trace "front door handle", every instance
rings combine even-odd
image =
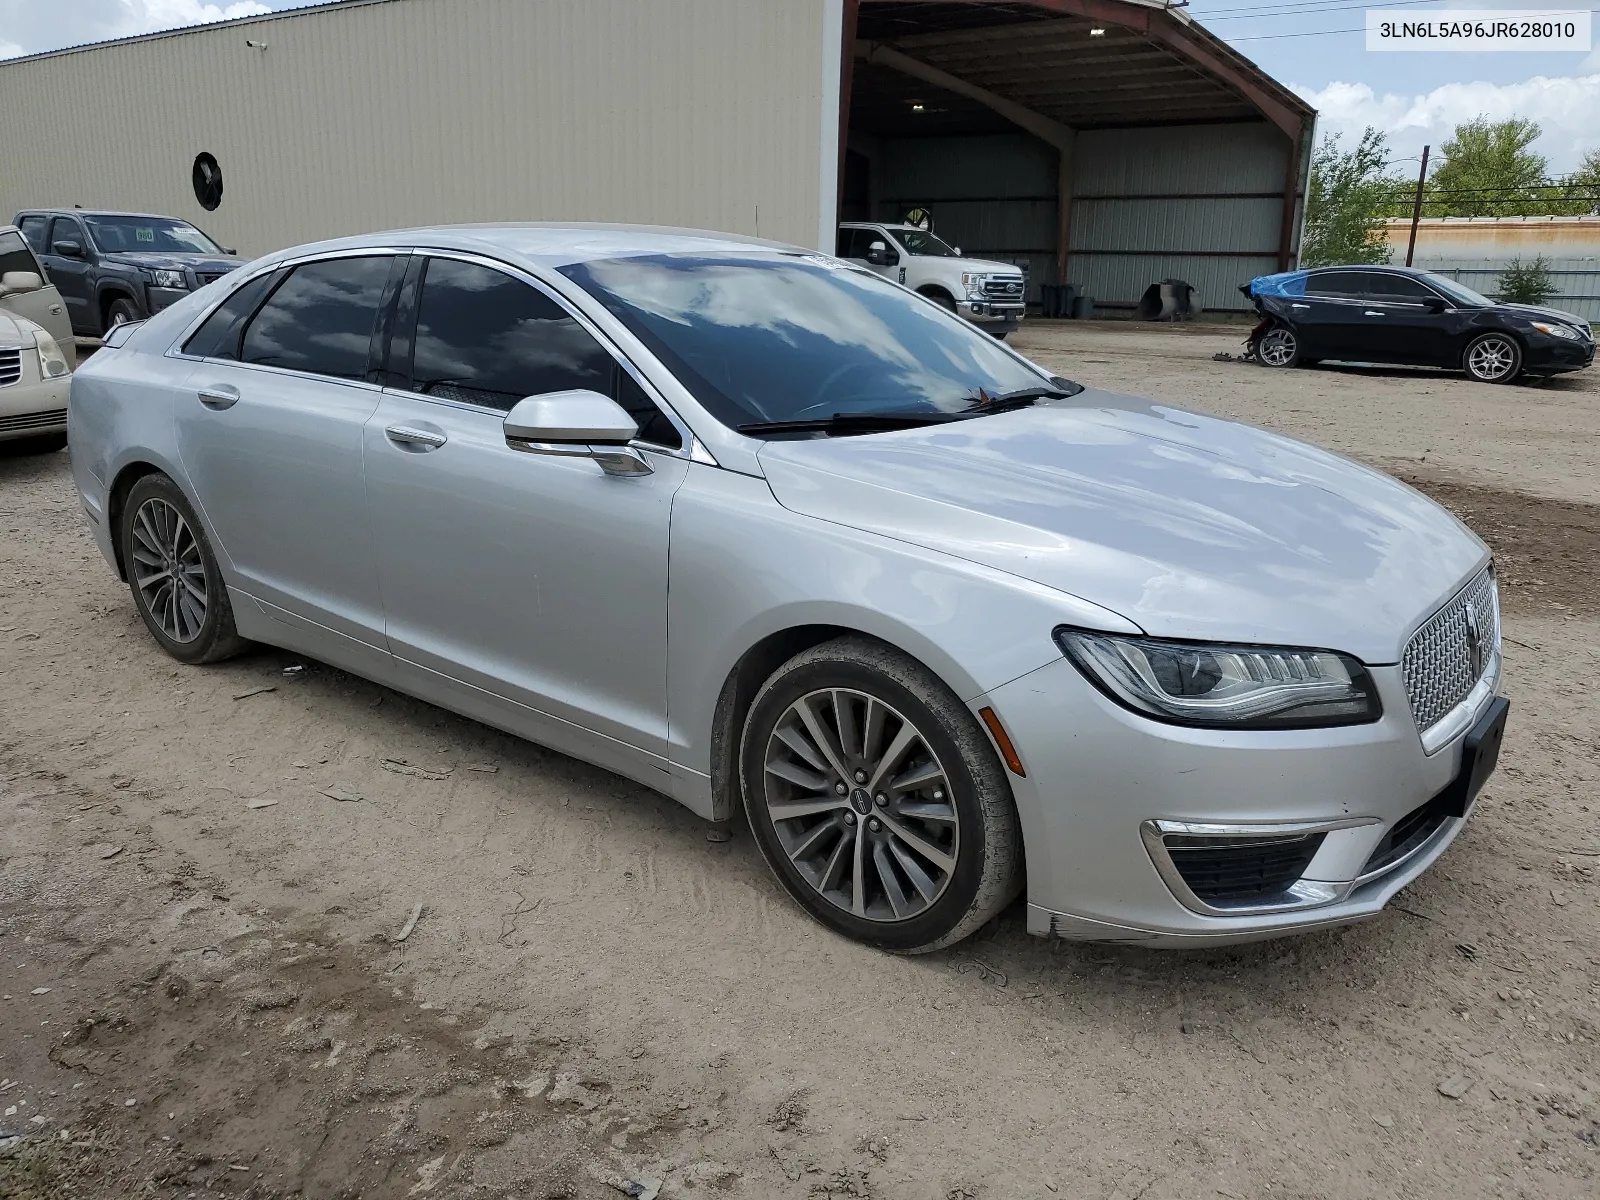
[[[403,425],[386,427],[385,433],[390,441],[406,447],[424,451],[438,448],[446,443],[447,438],[445,434]]]
[[[1366,310],[1363,315],[1370,317],[1382,317],[1386,315],[1384,312],[1380,311]]]
[[[232,407],[241,398],[238,389],[229,385],[217,385],[198,389],[197,395],[202,405],[214,410],[222,410]]]
[[[1292,303],[1290,308],[1300,310],[1308,309],[1312,306],[1308,304]]]

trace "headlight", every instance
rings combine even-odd
[[[41,376],[45,378],[54,378],[69,374],[69,366],[59,346],[50,334],[42,330],[37,330],[34,336],[40,363]]]
[[[1327,650],[1174,642],[1062,628],[1055,631],[1058,644],[1079,669],[1108,696],[1125,707],[1158,720],[1193,726],[1242,729],[1297,728],[1365,723],[1377,720],[1382,711],[1371,676],[1360,662],[1348,656]]]
[[[187,280],[182,270],[156,269],[149,269],[148,273],[154,285],[158,287],[185,290],[188,286]]]
[[[981,292],[988,278],[988,273],[962,273],[962,284],[965,291],[970,295]]]
[[[1579,340],[1580,336],[1576,330],[1566,325],[1538,322],[1533,322],[1532,327],[1536,330],[1552,336],[1568,340]]]

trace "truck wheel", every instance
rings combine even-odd
[[[106,325],[107,331],[120,325],[140,320],[141,316],[133,301],[125,298],[119,298],[112,303],[108,310]]]
[[[937,290],[930,290],[919,293],[952,313],[957,311],[957,307],[953,298],[945,292]]]

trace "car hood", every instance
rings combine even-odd
[[[1014,264],[998,261],[961,257],[944,260],[956,269],[963,272],[981,272],[1011,275],[1021,277],[1022,269]]]
[[[1570,312],[1544,307],[1519,304],[1504,303],[1494,306],[1499,311],[1507,312],[1527,318],[1534,319],[1540,318],[1556,320],[1582,328],[1589,328],[1590,322],[1586,318]]]
[[[186,254],[147,252],[119,252],[105,255],[106,261],[145,268],[179,270],[190,268],[198,272],[213,273],[228,272],[242,265],[246,261],[239,257],[201,253]]]
[[[1371,663],[1396,663],[1409,633],[1487,560],[1488,548],[1448,512],[1399,481],[1328,452],[1243,425],[1091,389],[1072,399],[952,424],[863,436],[767,442],[759,458],[778,503],[791,510],[979,562],[1109,608],[1158,636],[1308,646],[1345,651]]]
[[[33,347],[35,334],[41,327],[35,323],[9,310],[0,301],[0,348]]]

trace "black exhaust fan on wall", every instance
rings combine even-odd
[[[222,173],[215,157],[207,152],[201,152],[194,160],[192,178],[194,193],[199,204],[207,211],[214,211],[220,205],[223,193],[223,184]]]

